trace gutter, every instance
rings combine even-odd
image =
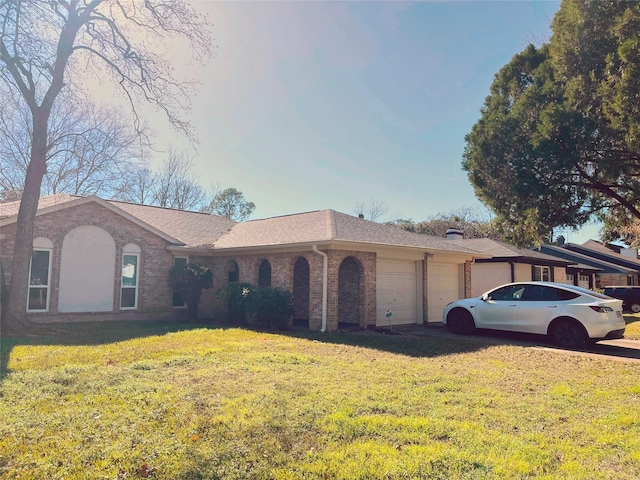
[[[316,244],[313,244],[312,247],[313,251],[323,257],[323,269],[322,292],[322,321],[320,333],[325,333],[327,329],[327,308],[328,286],[328,258],[327,254],[319,250]]]

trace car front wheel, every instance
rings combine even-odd
[[[475,324],[472,315],[466,310],[461,308],[457,308],[448,313],[447,318],[447,326],[453,333],[468,335],[473,333],[475,329]]]
[[[561,320],[554,324],[549,334],[552,341],[559,346],[567,348],[577,348],[582,346],[586,343],[587,337],[585,330],[577,321],[571,320]]]
[[[639,313],[640,311],[640,303],[633,302],[631,306],[631,309],[633,313]]]

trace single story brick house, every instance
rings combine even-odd
[[[440,322],[443,308],[449,302],[468,295],[466,275],[472,262],[489,257],[469,246],[442,238],[412,233],[331,210],[317,211],[238,223],[219,216],[106,200],[93,196],[85,197],[60,194],[41,198],[36,218],[27,311],[31,319],[37,322],[183,318],[186,313],[180,297],[173,294],[167,283],[168,270],[175,262],[194,262],[209,265],[214,272],[214,287],[204,292],[200,306],[201,317],[224,315],[224,306],[217,295],[231,280],[286,288],[294,294],[295,319],[314,330],[335,330],[344,324],[363,327],[388,324],[387,309],[392,310],[392,324]],[[11,272],[13,245],[19,201],[0,205],[0,256],[8,276]]]

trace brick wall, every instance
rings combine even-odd
[[[172,307],[173,293],[167,283],[168,272],[174,261],[174,256],[167,248],[167,242],[149,231],[96,203],[87,203],[37,217],[35,224],[35,237],[47,237],[53,242],[49,313],[31,314],[34,321],[62,321],[158,319],[186,318],[186,309]],[[304,298],[296,298],[296,309],[307,308],[306,316],[311,330],[320,330],[322,321],[323,257],[308,248],[304,250],[236,255],[207,254],[189,255],[189,262],[209,265],[213,271],[213,287],[203,292],[200,307],[200,317],[217,318],[226,315],[226,307],[219,294],[228,284],[230,264],[234,260],[238,267],[238,280],[257,285],[261,261],[267,260],[271,267],[271,285],[292,291],[304,291]],[[111,235],[116,245],[115,272],[113,283],[113,311],[100,313],[58,313],[59,279],[62,243],[66,234],[79,225],[92,225],[102,228]],[[327,330],[337,330],[339,322],[346,321],[365,327],[376,323],[376,253],[345,250],[327,250],[328,270]],[[141,247],[137,310],[120,311],[120,279],[123,247],[130,242]],[[3,237],[0,241],[0,252],[8,280],[12,269],[13,239],[15,235],[15,224],[2,228]],[[294,288],[295,264],[302,256],[308,264],[308,291],[300,282],[303,275]],[[423,261],[422,275],[425,292],[423,296],[424,318],[427,318],[427,262]],[[347,258],[347,265],[342,284],[342,302],[340,292],[340,267]],[[358,286],[349,291],[351,284]],[[176,256],[187,256],[184,252]]]
[[[95,203],[88,203],[36,217],[34,225],[34,238],[43,237],[50,239],[53,244],[51,271],[49,313],[29,313],[30,318],[35,321],[76,321],[143,318],[158,319],[180,317],[184,312],[177,312],[171,307],[172,293],[167,284],[168,271],[173,261],[173,256],[166,248],[168,243],[156,235],[100,205]],[[58,306],[62,243],[68,232],[81,225],[92,225],[103,229],[114,239],[116,246],[115,271],[113,282],[113,311],[97,313],[86,312],[78,313],[58,313]],[[134,311],[120,311],[120,289],[123,247],[130,242],[136,244],[141,248],[138,293],[138,309]],[[8,282],[13,267],[12,260],[15,231],[15,223],[2,228],[3,238],[0,242],[0,253]]]
[[[596,276],[596,287],[602,289],[606,286],[627,285],[628,280],[626,274],[606,273],[597,273]]]

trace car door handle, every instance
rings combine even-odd
[[[557,306],[555,305],[548,305],[548,308],[557,308]]]

